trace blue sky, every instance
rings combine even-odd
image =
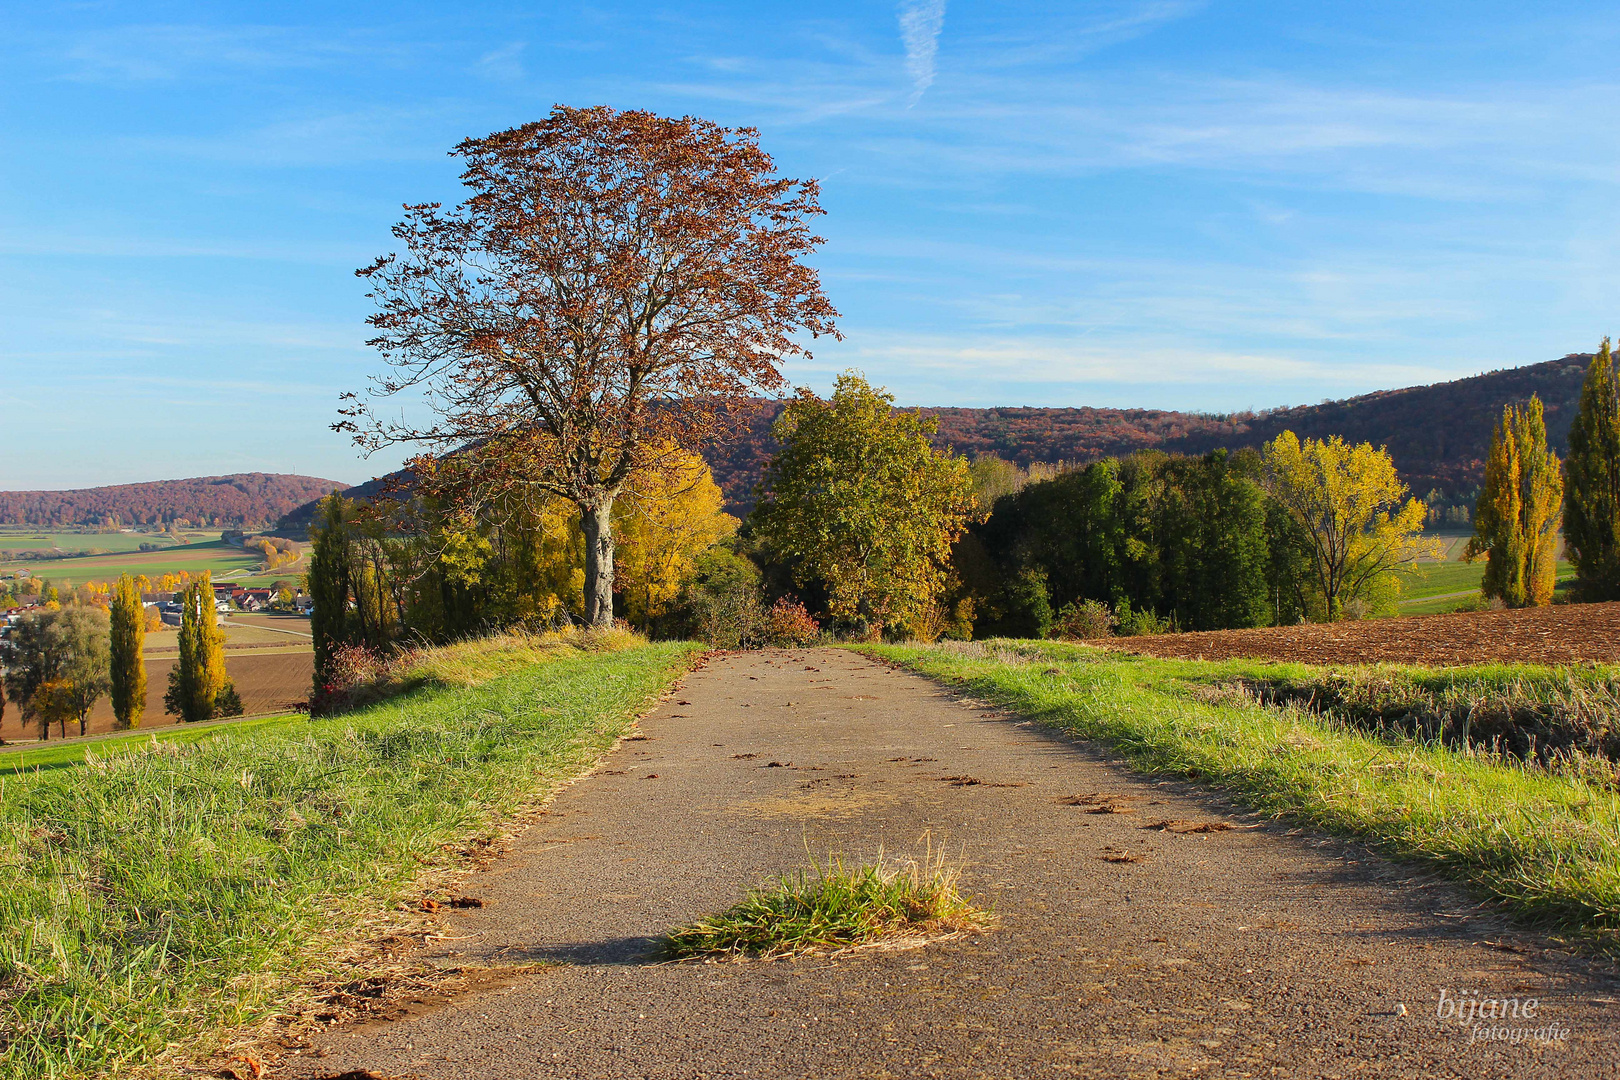
[[[251,470],[307,473],[352,482],[392,467],[392,459],[360,460],[329,425],[339,391],[358,388],[377,364],[364,345],[368,304],[352,271],[388,248],[400,203],[458,199],[453,143],[542,116],[557,102],[635,107],[755,126],[785,174],[823,179],[827,244],[817,260],[848,339],[787,370],[793,381],[824,389],[839,369],[859,367],[907,404],[1145,406],[1216,411],[1293,404],[1526,364],[1585,350],[1619,327],[1620,243],[1620,14],[1612,4],[1390,3],[825,3],[67,3],[0,3],[0,488],[64,487]]]

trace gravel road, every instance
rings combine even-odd
[[[1248,816],[1193,785],[1132,776],[1100,751],[842,650],[805,650],[723,656],[694,674],[587,778],[565,790],[510,853],[465,886],[485,907],[444,913],[444,939],[424,955],[451,967],[548,965],[400,1020],[333,1030],[273,1066],[271,1076],[497,1080],[539,1077],[1183,1077],[1605,1077],[1620,1074],[1620,988],[1607,974],[1479,914],[1462,894],[1350,846]],[[964,889],[998,913],[997,930],[927,945],[766,962],[650,963],[655,937],[676,924],[725,908],[761,879],[837,851],[852,860],[920,855],[930,843],[965,861]],[[1531,1019],[1471,1023],[1440,1015],[1457,1000],[1516,999]],[[1520,1042],[1479,1037],[1486,1028],[1520,1030]]]

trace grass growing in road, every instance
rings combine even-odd
[[[15,1078],[124,1075],[166,1054],[203,1053],[219,1032],[265,1015],[279,993],[316,974],[364,922],[389,910],[425,870],[456,864],[465,845],[514,810],[582,771],[626,728],[633,714],[687,668],[696,646],[642,644],[607,652],[570,652],[471,689],[431,687],[343,716],[246,731],[227,726],[199,742],[149,744],[139,752],[91,756],[84,766],[40,775],[24,783],[0,779],[0,1075]]]
[[[1361,731],[1297,707],[1269,707],[1239,695],[1220,701],[1187,692],[1190,681],[1216,682],[1257,665],[1148,660],[1058,643],[973,643],[965,645],[861,647],[868,655],[889,660],[1080,736],[1103,742],[1143,771],[1196,778],[1221,787],[1259,812],[1286,816],[1333,833],[1372,841],[1393,855],[1422,861],[1481,891],[1509,913],[1611,951],[1620,951],[1620,797],[1613,785],[1473,750]]]
[[[885,865],[881,857],[873,864],[849,867],[835,857],[809,871],[783,876],[774,883],[751,891],[743,901],[718,915],[672,932],[666,940],[666,952],[673,958],[725,955],[777,956],[814,950],[839,950],[873,943],[885,938],[932,936],[988,927],[990,918],[964,898],[958,890],[958,872],[936,856],[898,868]]]

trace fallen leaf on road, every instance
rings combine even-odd
[[[1235,827],[1225,822],[1216,821],[1198,822],[1182,820],[1166,820],[1147,824],[1143,828],[1161,830],[1180,834],[1221,832],[1231,830]]]

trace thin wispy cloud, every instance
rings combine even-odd
[[[474,70],[480,77],[494,81],[505,82],[517,82],[522,80],[525,74],[521,60],[521,56],[526,46],[526,42],[514,42],[482,55],[476,64]]]
[[[899,19],[902,40],[905,50],[905,66],[913,87],[908,106],[914,106],[934,81],[939,37],[942,31],[945,8],[945,0],[907,0],[900,8]]]

